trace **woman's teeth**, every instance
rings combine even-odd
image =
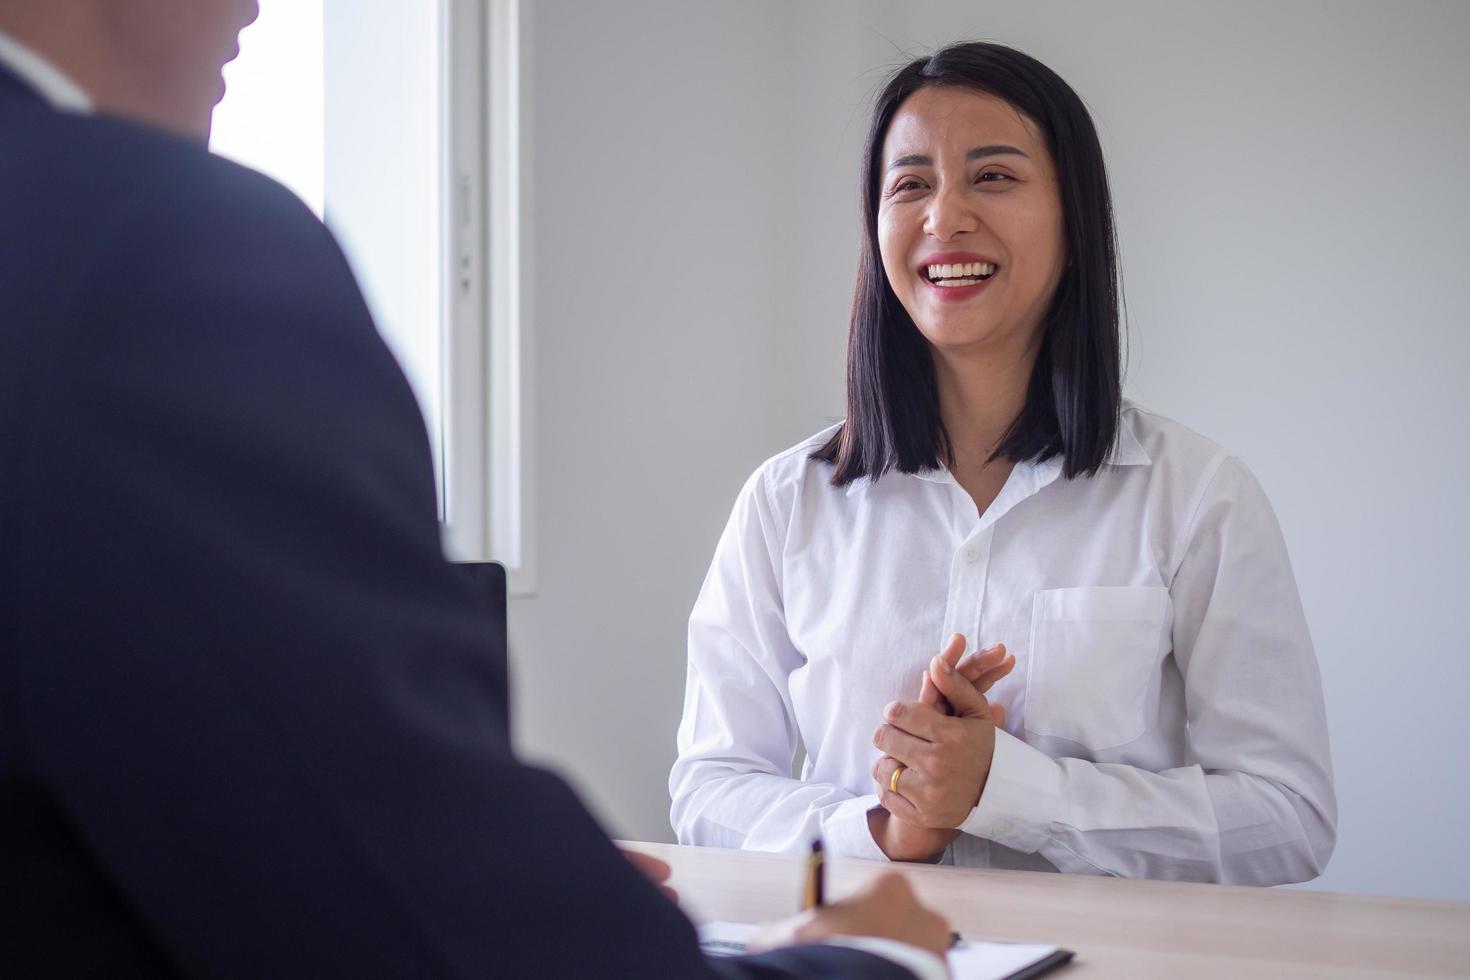
[[[996,271],[996,266],[990,263],[965,263],[963,264],[951,264],[931,265],[926,267],[926,275],[933,284],[943,287],[958,287],[974,285],[992,277]]]

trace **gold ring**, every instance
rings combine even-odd
[[[893,794],[898,794],[898,786],[900,777],[906,770],[906,766],[899,764],[895,770],[890,780],[890,789]]]

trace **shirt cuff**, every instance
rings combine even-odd
[[[868,811],[881,806],[875,793],[846,800],[836,806],[824,820],[821,828],[824,851],[830,856],[885,861],[890,860],[873,839],[868,822]]]
[[[851,948],[877,956],[910,971],[920,980],[948,980],[950,975],[945,961],[927,950],[894,940],[860,936],[836,936],[826,940],[823,944]]]
[[[1003,730],[997,729],[994,755],[985,787],[979,803],[958,829],[967,834],[990,840],[1017,851],[1035,854],[1051,837],[1050,827],[1063,809],[1062,769],[1054,759]]]

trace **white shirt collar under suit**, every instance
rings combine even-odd
[[[48,60],[0,30],[0,63],[28,84],[57,109],[86,114],[93,112],[92,101],[81,87]]]

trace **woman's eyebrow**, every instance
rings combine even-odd
[[[966,160],[971,161],[982,158],[997,155],[1012,154],[1030,158],[1025,152],[1014,146],[1002,144],[994,144],[974,148],[966,152]],[[932,158],[926,155],[918,154],[910,154],[898,158],[889,164],[888,170],[909,166],[932,166],[933,162]]]
[[[1010,145],[996,144],[973,148],[966,153],[966,160],[971,161],[985,157],[996,155],[1012,154],[1024,157],[1028,156],[1023,150]]]

